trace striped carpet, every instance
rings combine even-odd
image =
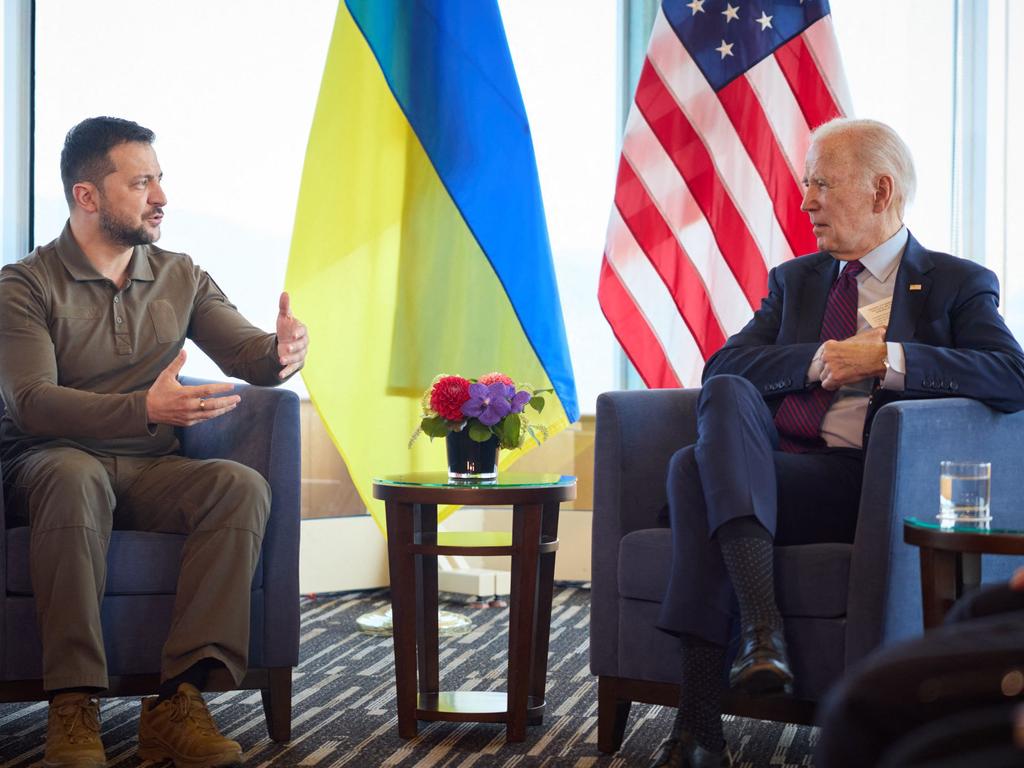
[[[505,745],[503,725],[490,724],[421,723],[417,738],[405,742],[398,737],[394,709],[393,658],[390,638],[363,634],[355,629],[358,616],[387,604],[386,590],[302,600],[301,663],[295,674],[293,709],[293,740],[285,746],[272,743],[266,736],[259,694],[236,692],[210,698],[211,711],[226,734],[244,745],[246,766],[307,766],[321,768],[396,766],[407,768],[513,768],[517,766],[563,766],[573,768],[643,766],[669,728],[675,712],[661,707],[634,705],[623,748],[614,756],[603,756],[596,749],[596,683],[588,668],[589,591],[576,586],[560,586],[556,592],[552,614],[547,713],[543,725],[529,728],[525,743]],[[441,640],[442,688],[487,690],[505,688],[508,608],[474,608],[450,605],[445,607],[471,617],[474,627],[471,633]],[[739,768],[810,766],[815,729],[727,717],[726,736],[738,756]],[[0,705],[0,768],[24,768],[41,763],[46,715],[45,704]],[[102,718],[109,765],[127,768],[146,764],[135,757],[138,699],[114,699],[104,702]]]

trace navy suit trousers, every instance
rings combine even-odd
[[[740,376],[720,375],[709,378],[702,387],[697,410],[697,442],[678,451],[671,459],[667,481],[673,548],[671,577],[662,605],[658,627],[674,634],[689,634],[726,646],[736,610],[734,595],[714,533],[722,524],[736,518],[753,516],[770,532],[777,546],[826,542],[853,542],[863,470],[863,451],[851,449],[829,449],[797,455],[778,451],[779,438],[770,409],[754,385]]]

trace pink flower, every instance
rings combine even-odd
[[[515,382],[508,376],[499,372],[492,372],[482,376],[478,379],[479,383],[489,386],[494,383],[499,382],[509,386],[515,386]]]

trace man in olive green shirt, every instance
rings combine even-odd
[[[44,766],[105,766],[95,694],[108,686],[100,616],[109,538],[112,527],[186,533],[172,625],[163,650],[161,696],[143,700],[138,750],[142,758],[193,766],[233,765],[241,761],[241,746],[219,734],[199,693],[210,670],[221,665],[239,682],[247,663],[250,587],[270,506],[270,487],[257,472],[234,462],[180,457],[173,428],[219,417],[237,406],[231,384],[183,386],[176,378],[185,361],[184,340],[190,337],[228,374],[258,385],[276,385],[302,367],[308,343],[306,329],[291,313],[287,294],[281,295],[275,335],[256,329],[241,316],[212,279],[187,256],[156,248],[166,200],[151,131],[126,120],[93,117],[70,129],[61,157],[61,171],[71,216],[60,237],[0,272],[0,389],[6,409],[0,427],[5,497],[11,518],[31,526],[30,567],[43,647],[44,685],[51,699]]]

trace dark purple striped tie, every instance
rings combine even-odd
[[[785,452],[800,453],[825,445],[820,436],[821,423],[836,394],[817,385],[810,389],[787,395],[775,415],[774,420],[780,435],[780,448]],[[864,268],[858,260],[847,263],[841,274],[830,290],[819,336],[820,341],[845,339],[855,334],[857,325],[858,289],[856,277]]]

